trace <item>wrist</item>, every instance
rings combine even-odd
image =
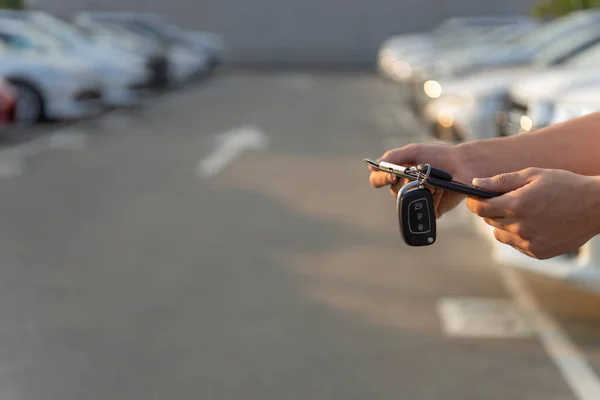
[[[491,162],[489,155],[485,156],[488,152],[486,148],[488,144],[484,141],[472,141],[461,143],[455,146],[456,156],[457,162],[460,167],[464,179],[470,182],[474,178],[484,178],[493,176],[496,173],[490,172]]]

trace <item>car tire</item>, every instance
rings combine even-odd
[[[43,97],[37,88],[33,85],[27,82],[19,80],[10,81],[17,90],[17,98],[15,110],[15,123],[21,125],[31,125],[43,120],[45,116],[44,103]]]

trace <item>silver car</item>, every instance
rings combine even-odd
[[[448,54],[439,58],[436,63],[425,68],[421,75],[413,77],[411,85],[411,100],[419,111],[431,100],[439,97],[444,90],[440,86],[440,81],[455,78],[465,77],[469,75],[483,70],[505,66],[526,65],[547,53],[551,56],[555,50],[557,41],[561,41],[563,46],[569,46],[563,38],[568,37],[575,41],[587,40],[587,36],[590,30],[597,29],[600,22],[600,10],[578,11],[545,24],[514,42],[475,49],[468,49]]]
[[[503,121],[508,124],[512,122],[506,118],[509,91],[514,82],[530,81],[534,82],[550,75],[550,81],[539,87],[541,91],[549,92],[574,85],[578,81],[584,81],[594,73],[600,63],[600,26],[573,40],[569,35],[562,38],[546,51],[541,53],[534,63],[524,66],[507,67],[488,70],[473,74],[463,79],[455,79],[442,82],[443,93],[439,98],[428,103],[424,112],[425,120],[434,126],[434,133],[443,139],[460,140],[483,139],[497,136],[498,132],[496,124]],[[537,123],[542,122],[543,114],[538,110]],[[511,121],[515,112],[511,110]],[[511,102],[519,102],[512,98]]]

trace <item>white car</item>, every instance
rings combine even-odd
[[[527,78],[521,79],[512,84],[509,90],[506,108],[500,113],[500,117],[497,122],[499,135],[508,136],[533,131],[551,124],[554,113],[555,102],[566,93],[595,85],[600,81],[600,72],[597,68],[600,64],[600,44],[593,48],[574,57],[561,68],[554,68]]]
[[[152,88],[159,89],[163,89],[169,86],[169,61],[165,49],[155,41],[143,35],[137,34],[118,25],[112,25],[94,22],[86,18],[78,18],[74,20],[74,25],[84,34],[94,38],[97,41],[118,50],[141,57],[146,60],[146,66],[151,72],[152,77],[151,82]]]
[[[485,139],[515,133],[515,123],[520,128],[521,124],[531,130],[537,125],[549,122],[542,109],[533,110],[535,122],[530,121],[516,110],[510,110],[510,104],[519,104],[523,101],[509,97],[509,90],[514,83],[513,97],[525,92],[529,96],[535,92],[546,95],[581,82],[585,82],[596,74],[596,70],[600,63],[600,33],[591,31],[589,39],[582,35],[579,42],[567,36],[557,41],[550,51],[542,53],[535,63],[528,65],[493,69],[473,74],[463,79],[452,79],[441,82],[439,89],[442,93],[439,98],[430,102],[425,108],[424,115],[425,119],[434,129],[434,134],[439,134],[441,139],[461,140]],[[503,130],[499,130],[497,124],[501,124]],[[525,84],[526,90],[518,89]],[[533,90],[531,85],[539,89]]]
[[[474,52],[470,47],[463,51],[453,52],[438,58],[432,68],[427,68],[423,74],[411,78],[411,98],[418,111],[432,99],[439,98],[441,82],[466,77],[475,73],[490,69],[531,64],[537,60],[561,51],[566,47],[570,47],[574,52],[579,47],[585,46],[598,39],[600,29],[600,11],[595,8],[582,11],[577,11],[548,23],[544,24],[515,42],[508,44],[487,48],[483,47]]]
[[[550,119],[550,125],[556,124],[597,112],[600,112],[600,77],[596,77],[594,81],[585,84],[564,92],[555,99],[551,99],[552,116]]]
[[[458,48],[464,45],[464,40],[477,37],[496,28],[505,26],[523,27],[527,26],[532,27],[537,23],[529,18],[522,16],[490,17],[481,16],[477,17],[455,17],[446,20],[431,32],[419,32],[393,36],[383,41],[378,50],[377,57],[377,68],[383,76],[403,83],[412,75],[413,71],[422,68],[422,63],[433,63],[440,52],[444,52],[451,48]]]
[[[123,30],[147,43],[151,43],[165,55],[167,62],[168,80],[176,85],[180,85],[188,81],[198,74],[209,70],[211,66],[209,53],[205,50],[199,51],[195,51],[186,46],[182,45],[146,28],[126,22],[109,20],[105,21],[101,18],[92,19],[88,14],[81,14],[76,17],[77,24],[92,24],[101,25],[107,29],[114,29]]]
[[[165,17],[157,13],[145,12],[109,11],[86,11],[78,15],[78,17],[86,17],[93,20],[109,22],[126,22],[130,24],[144,29],[169,40],[173,43],[179,43],[180,45],[190,47],[196,52],[207,53],[211,68],[215,67],[223,62],[226,50],[226,46],[222,37],[216,33],[184,29],[171,22]]]
[[[12,42],[5,46],[0,39],[0,74],[15,87],[18,93],[15,119],[18,124],[30,124],[45,118],[60,120],[77,119],[96,115],[100,112],[101,85],[93,71],[78,59],[59,57],[46,51],[37,49],[25,43],[18,43]]]
[[[113,107],[126,106],[136,104],[139,100],[143,90],[150,86],[152,76],[143,57],[121,51],[113,47],[109,43],[97,41],[92,37],[87,36],[72,25],[41,12],[17,11],[0,11],[0,33],[11,35],[32,41],[36,45],[43,45],[48,46],[51,40],[67,54],[72,57],[79,57],[98,75],[102,82],[103,100],[106,106]]]

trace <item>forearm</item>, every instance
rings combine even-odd
[[[489,177],[501,173],[518,171],[530,167],[567,170],[582,175],[600,175],[600,113],[595,113],[587,116],[544,128],[534,132],[508,137],[479,141],[467,142],[457,146],[461,160],[479,177]]]

